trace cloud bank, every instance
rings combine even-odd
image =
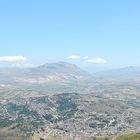
[[[100,57],[90,57],[87,55],[83,56],[77,55],[73,55],[66,57],[69,59],[78,60],[76,59],[80,60],[85,63],[96,64],[105,64],[106,62],[106,60]]]
[[[88,56],[84,56],[83,59],[88,59],[90,57]]]
[[[80,56],[78,55],[72,55],[67,58],[69,59],[80,59]]]
[[[27,58],[23,56],[0,56],[0,62],[23,62],[27,61]]]
[[[92,59],[88,59],[83,62],[89,63],[96,64],[103,64],[107,62],[102,58],[90,58]]]

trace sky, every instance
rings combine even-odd
[[[140,66],[140,1],[138,0],[22,0],[0,0],[0,66],[34,66],[49,62],[65,61],[76,64],[85,69],[92,71],[131,66]]]

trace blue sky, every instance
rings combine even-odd
[[[140,17],[140,7],[139,9],[140,1],[138,0],[69,0],[25,0],[21,1],[17,0],[1,0],[0,3],[0,66],[11,65],[30,65],[34,64],[36,65],[48,62],[65,61],[77,64],[83,68],[93,70],[100,70],[135,65],[140,66]]]

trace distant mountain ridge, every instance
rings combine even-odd
[[[110,76],[108,75],[112,76],[110,75],[115,76],[140,76],[140,67],[138,66],[130,66],[126,67],[117,69],[107,70],[108,71],[99,72],[98,75],[103,75],[101,76],[105,75],[103,76],[107,75]]]
[[[79,68],[79,67],[73,64],[65,62],[58,62],[54,63],[47,63],[36,67],[28,68],[0,68],[0,84],[18,84],[16,85],[23,84],[34,84],[51,83],[55,82],[60,83],[68,83],[73,81],[77,81],[78,83],[88,81],[89,81],[91,85],[92,83],[100,81],[113,80],[138,80],[140,79],[140,67],[131,66],[123,68],[105,71],[92,74],[92,75]]]
[[[81,69],[77,66],[76,65],[65,62],[58,62],[56,63],[47,63],[39,66],[35,68],[32,68],[32,72],[38,73],[42,73],[40,72],[47,74],[63,73],[68,74],[77,74],[84,75],[87,73]]]
[[[47,63],[36,67],[30,68],[11,68],[9,69],[3,68],[0,70],[0,74],[1,80],[0,82],[1,84],[6,83],[18,83],[16,84],[23,83],[44,83],[53,82],[55,81],[62,82],[74,80],[80,80],[85,79],[90,76],[89,75],[89,74],[78,67],[76,65],[64,62],[58,62],[56,63]]]

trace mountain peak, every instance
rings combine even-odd
[[[62,67],[67,66],[71,66],[78,67],[74,64],[72,64],[67,62],[59,61],[60,62],[47,63],[44,64],[39,66],[40,67],[44,67],[57,66]]]
[[[32,72],[46,74],[52,74],[50,75],[54,74],[58,74],[61,73],[69,75],[73,74],[71,75],[86,75],[86,72],[85,71],[81,69],[77,66],[74,64],[73,64],[66,62],[55,62],[53,63],[46,63],[35,68],[32,68]]]

